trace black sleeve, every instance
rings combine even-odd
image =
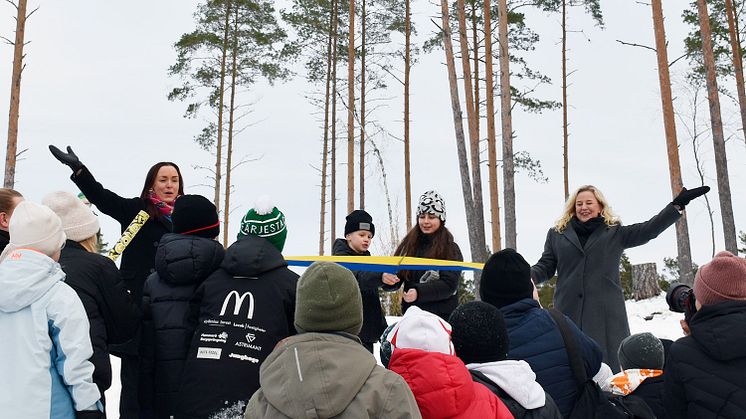
[[[358,283],[361,292],[366,291],[373,291],[384,285],[382,281],[382,272],[356,271],[352,271]]]
[[[139,380],[138,397],[141,408],[151,408],[154,406],[155,390],[155,329],[153,322],[151,310],[151,286],[157,279],[157,274],[153,274],[146,280],[143,290],[141,309],[143,315],[142,324],[142,330],[139,349]]]
[[[294,317],[296,301],[297,275],[290,283],[287,289],[287,302],[285,308],[286,313],[286,317],[288,320],[288,328],[290,335],[298,334],[294,324]]]
[[[554,276],[557,265],[557,258],[554,252],[551,240],[554,229],[550,229],[547,234],[543,253],[540,259],[535,265],[531,267],[531,275],[533,279],[537,284],[548,280]]]
[[[83,193],[89,201],[94,205],[102,212],[117,220],[124,226],[128,225],[136,213],[142,206],[140,198],[124,198],[109,190],[104,188],[93,176],[85,166],[78,173],[71,174],[71,179]]]
[[[663,210],[646,222],[621,227],[620,231],[622,235],[622,243],[624,248],[636,247],[642,245],[655,238],[673,224],[681,217],[681,213],[671,204],[668,204]]]
[[[416,302],[425,303],[444,300],[452,296],[457,292],[461,273],[462,271],[446,270],[439,271],[439,279],[423,283],[413,283],[411,287],[417,289],[417,298]],[[454,242],[453,247],[451,260],[458,261],[463,261],[463,257],[459,247]]]
[[[102,256],[101,269],[101,277],[97,284],[99,288],[101,300],[99,304],[106,327],[109,344],[121,344],[133,338],[140,324],[141,313],[137,306],[124,286],[120,273],[115,264],[108,258]]]

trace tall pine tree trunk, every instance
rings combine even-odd
[[[725,0],[725,5],[728,23],[730,41],[731,45],[738,98],[740,109],[744,139],[746,142],[746,88],[744,85],[744,77],[740,43],[738,34],[738,30],[734,16],[735,10],[735,6],[733,0]]]
[[[486,245],[484,229],[484,220],[480,165],[479,133],[477,128],[475,106],[469,56],[469,47],[468,43],[465,13],[465,0],[458,0],[457,5],[459,29],[459,35],[464,81],[465,97],[470,144],[472,196],[473,205],[471,209],[473,216],[471,222],[467,221],[469,230],[474,240],[470,240],[473,261],[486,261]]]
[[[480,134],[480,90],[479,83],[480,79],[479,74],[479,43],[478,32],[477,11],[476,2],[475,0],[471,0],[471,12],[472,34],[473,62],[474,69],[473,71],[474,106],[475,112],[474,119],[477,133]]]
[[[712,41],[707,5],[705,0],[697,0],[698,13],[699,17],[706,77],[706,82],[714,147],[719,199],[720,199],[721,214],[726,250],[737,255],[737,244],[736,233],[727,165],[727,159],[721,115]]]
[[[326,207],[327,173],[329,150],[329,125],[330,97],[332,57],[332,45],[335,15],[334,17],[334,6],[330,12],[327,52],[326,84],[325,89],[324,116],[324,133],[322,153],[321,197],[320,201],[320,219],[319,242],[319,255],[324,255],[325,231]]]
[[[365,209],[365,119],[366,117],[365,112],[366,80],[365,81],[366,67],[366,0],[362,0],[361,15],[361,82],[360,105],[360,134],[359,189],[359,209]]]
[[[18,0],[18,3],[14,5],[17,9],[15,40],[14,41],[14,51],[9,110],[9,116],[5,171],[4,184],[4,188],[13,188],[14,184],[17,149],[18,128],[20,109],[20,90],[23,67],[23,51],[25,35],[25,29],[27,4],[27,0]]]
[[[654,30],[661,97],[670,176],[671,188],[674,197],[683,189],[681,174],[673,103],[669,71],[664,21],[661,0],[652,0],[652,14]],[[690,245],[686,213],[676,222],[676,231],[679,269],[680,275],[679,281],[689,285],[693,285],[693,279]]]
[[[566,0],[562,0],[562,20],[561,24],[562,34],[562,49],[561,53],[562,59],[562,103],[563,125],[563,170],[564,192],[565,201],[569,196],[569,150],[568,115],[567,88],[567,59],[566,55],[567,51],[567,19]]]
[[[237,67],[238,39],[239,35],[238,31],[239,7],[235,6],[235,16],[234,29],[232,38],[232,54],[230,94],[229,115],[228,138],[226,157],[226,177],[225,200],[223,230],[223,246],[228,247],[229,216],[230,212],[231,180],[234,131],[235,113],[235,99],[237,87]]]
[[[333,7],[334,23],[332,47],[332,101],[331,122],[332,126],[331,131],[331,193],[330,236],[333,241],[336,237],[336,180],[337,176],[336,147],[336,140],[337,138],[336,129],[337,81],[338,44],[339,0],[333,0]]]
[[[486,101],[487,132],[488,150],[488,170],[490,195],[492,251],[495,252],[501,249],[501,238],[498,189],[497,172],[496,130],[495,125],[494,92],[492,52],[491,4],[490,0],[484,0],[484,26],[485,48],[485,67]]]
[[[509,59],[508,50],[508,33],[507,4],[506,0],[498,0],[499,29],[498,34],[500,49],[500,72],[502,136],[504,191],[503,191],[505,215],[505,247],[516,249],[517,243],[515,202],[514,169],[514,164],[512,140],[512,127]]]
[[[347,212],[350,213],[354,210],[354,147],[354,112],[355,96],[354,92],[355,80],[354,69],[355,59],[354,42],[355,38],[354,33],[355,0],[349,0],[349,30],[348,53],[348,108],[347,131],[348,137],[347,170]]]
[[[411,60],[411,13],[410,6],[411,0],[405,0],[405,55],[404,78],[404,163],[405,191],[406,225],[407,232],[412,226],[412,205],[411,186],[410,163],[410,105],[409,96],[410,82]]]
[[[228,52],[229,32],[229,20],[231,12],[232,2],[228,0],[225,4],[224,34],[222,50],[219,89],[218,114],[216,154],[215,173],[215,188],[214,201],[217,211],[220,212],[220,199],[222,175],[222,153],[224,105],[225,82],[226,74],[226,64]]]

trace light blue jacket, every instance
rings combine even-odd
[[[84,307],[75,292],[64,281],[65,275],[58,263],[38,252],[26,249],[19,249],[10,254],[0,265],[0,360],[0,418],[47,419],[66,419],[75,417],[75,411],[100,409],[100,394],[92,379],[94,367],[88,360],[93,353],[89,335],[89,325]]]

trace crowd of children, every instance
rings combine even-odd
[[[175,163],[157,163],[148,173],[141,197],[123,198],[104,188],[72,152],[49,146],[54,156],[73,170],[72,178],[98,210],[120,221],[123,232],[140,210],[150,215],[125,251],[120,269],[108,258],[97,253],[98,218],[80,198],[68,192],[51,192],[40,205],[25,200],[16,190],[0,189],[0,333],[7,338],[0,355],[4,383],[0,392],[0,418],[107,418],[103,393],[111,384],[110,353],[122,358],[120,418],[577,418],[624,410],[633,417],[684,418],[746,418],[746,331],[746,260],[724,251],[698,270],[694,287],[698,312],[687,321],[690,335],[671,344],[646,333],[625,337],[612,352],[573,321],[574,314],[544,309],[539,302],[534,281],[565,267],[550,255],[557,239],[551,232],[542,262],[532,267],[516,250],[506,249],[492,254],[482,268],[478,301],[458,305],[459,271],[438,269],[402,270],[396,274],[349,270],[333,262],[315,262],[298,278],[281,255],[288,232],[284,214],[264,197],[243,217],[237,240],[226,249],[215,240],[221,230],[216,208],[206,197],[184,194],[182,177]],[[395,251],[395,255],[461,261],[461,251],[446,227],[445,201],[438,193],[429,190],[419,198],[416,223]],[[357,209],[346,217],[344,237],[333,242],[334,256],[367,256],[376,230],[371,215]],[[664,210],[667,220],[621,231],[621,248],[655,237],[688,201],[683,198]],[[400,292],[403,316],[395,325],[387,326],[379,298],[379,292]],[[574,226],[578,231],[590,227],[579,249],[603,237],[593,235],[603,222]],[[605,200],[593,213],[583,201],[577,212],[589,221],[602,216]],[[373,356],[373,343],[380,341],[382,367]],[[582,313],[581,319],[604,312]]]

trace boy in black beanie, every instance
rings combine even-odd
[[[452,327],[451,337],[458,357],[465,363],[471,374],[474,381],[483,384],[503,401],[515,418],[546,418],[561,419],[562,415],[553,400],[536,381],[536,376],[529,364],[521,360],[508,360],[509,338],[503,315],[498,308],[483,302],[475,301],[461,305],[450,315],[449,322]]]
[[[373,343],[377,341],[387,326],[378,295],[378,288],[396,285],[400,279],[395,275],[387,273],[362,271],[353,271],[362,295],[363,307],[363,324],[359,336],[364,346],[372,353],[373,349]],[[332,254],[336,256],[370,256],[369,247],[371,241],[375,234],[375,227],[371,216],[365,210],[355,210],[347,216],[344,230],[345,238],[336,239],[333,245]]]

